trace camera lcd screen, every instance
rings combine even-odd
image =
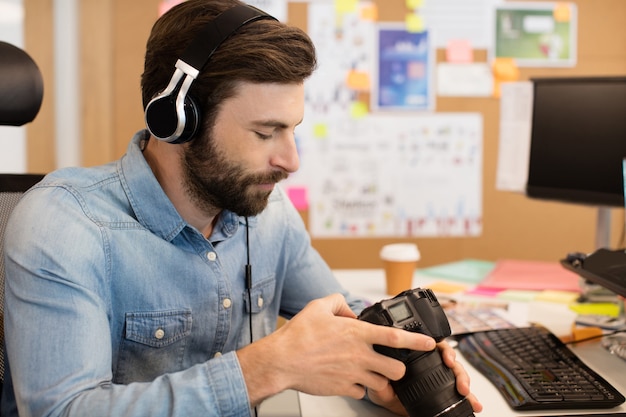
[[[389,307],[389,311],[394,321],[399,322],[411,317],[412,314],[406,302],[402,302],[393,305]]]

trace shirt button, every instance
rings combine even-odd
[[[214,261],[216,260],[217,256],[215,252],[208,252],[207,255],[207,259],[210,261]]]
[[[223,307],[227,309],[231,307],[232,303],[232,302],[229,298],[225,298],[223,301]]]
[[[261,308],[263,307],[264,301],[262,297],[263,296],[259,296],[257,302],[258,307]]]
[[[162,340],[165,335],[165,333],[163,329],[160,328],[155,331],[154,336],[155,338],[160,340],[161,338]]]
[[[220,352],[218,352],[214,354],[214,358],[218,358],[222,356],[222,353]]]

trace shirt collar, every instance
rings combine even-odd
[[[128,147],[125,155],[121,159],[118,165],[122,185],[138,220],[142,225],[164,239],[170,241],[186,227],[191,227],[179,214],[161,187],[144,157],[142,151],[144,143],[150,137],[147,130],[141,130],[135,134]],[[210,240],[222,240],[234,234],[240,225],[245,225],[245,218],[228,211],[222,211]],[[255,226],[257,221],[256,216],[249,217],[249,227]]]

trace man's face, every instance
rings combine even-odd
[[[191,199],[197,207],[209,213],[222,209],[230,210],[241,216],[251,216],[259,213],[266,207],[268,198],[276,183],[298,169],[299,163],[293,130],[302,121],[304,102],[304,89],[302,84],[264,84],[242,83],[237,89],[237,94],[223,102],[212,130],[193,140],[183,152],[184,184]]]

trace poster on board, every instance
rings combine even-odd
[[[433,51],[431,35],[428,30],[417,32],[408,31],[405,25],[397,25],[389,24],[380,26],[378,30],[376,73],[377,84],[372,95],[372,109],[377,110],[410,110],[434,110],[434,100],[432,76]]]
[[[570,67],[576,65],[577,35],[577,28],[576,5],[571,3],[525,3],[506,3],[495,8],[494,35],[494,47],[493,52],[494,58],[514,58],[518,66],[531,67]]]

